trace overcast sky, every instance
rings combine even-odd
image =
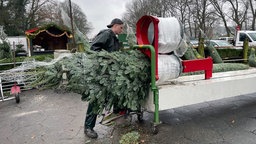
[[[125,11],[125,7],[126,3],[133,1],[131,0],[70,0],[74,3],[75,3],[80,6],[84,13],[87,17],[87,20],[92,24],[93,28],[94,28],[89,36],[90,37],[91,37],[95,35],[101,30],[107,28],[106,25],[108,25],[111,21],[112,19],[117,18],[122,18],[122,13],[123,15]]]

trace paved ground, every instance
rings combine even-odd
[[[234,98],[217,101],[178,108],[177,108],[162,112],[160,116],[163,124],[159,126],[160,132],[151,139],[150,138],[150,143],[173,144],[256,144],[256,93],[251,95],[241,96]]]
[[[1,144],[79,144],[87,142],[91,140],[84,136],[83,129],[83,125],[87,104],[86,102],[82,102],[79,95],[72,93],[68,93],[64,94],[55,92],[51,90],[41,91],[35,90],[30,91],[26,91],[21,93],[21,102],[18,104],[15,103],[15,100],[11,100],[0,103],[0,134]],[[110,128],[101,125],[97,125],[96,130],[100,129],[99,134],[99,140],[101,140],[108,132]]]
[[[150,131],[153,114],[145,112],[144,115],[145,123],[139,124],[134,116],[132,123],[129,127],[125,126],[111,126],[109,127],[98,124],[95,129],[99,134],[98,140],[92,140],[86,137],[83,132],[83,125],[87,103],[80,100],[80,95],[72,93],[57,93],[51,90],[41,91],[36,90],[26,91],[21,93],[21,102],[17,104],[12,100],[0,102],[0,144],[82,144],[86,143],[99,144],[117,144],[122,135],[130,131],[138,131],[141,136],[141,143],[150,144],[255,144],[256,138],[256,93],[223,100],[172,109],[165,111],[161,111],[160,116],[162,124],[158,126],[159,132],[157,135],[152,135]]]

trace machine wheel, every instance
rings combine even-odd
[[[152,134],[156,135],[159,131],[157,127],[158,126],[152,126],[151,130]]]
[[[16,94],[15,97],[16,103],[19,103],[20,101],[20,99],[19,94]]]
[[[143,112],[139,112],[138,114],[137,112],[137,118],[140,124],[141,123],[144,121],[143,116]]]

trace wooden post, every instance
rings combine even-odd
[[[16,52],[15,46],[15,42],[13,42],[13,66],[16,67],[16,55],[15,50]]]
[[[73,42],[71,52],[73,51],[77,51],[76,46],[75,37],[75,33],[73,23],[73,16],[72,9],[71,0],[69,0],[70,15],[71,26],[73,37],[72,38]]]
[[[244,63],[247,63],[248,59],[248,52],[249,46],[249,42],[248,38],[245,38],[243,45],[243,55]]]

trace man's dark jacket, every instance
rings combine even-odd
[[[94,51],[101,51],[103,49],[109,52],[111,52],[116,51],[120,49],[120,45],[119,41],[114,33],[111,29],[106,29],[101,31],[100,31],[94,39],[94,41],[93,41],[90,49]]]

